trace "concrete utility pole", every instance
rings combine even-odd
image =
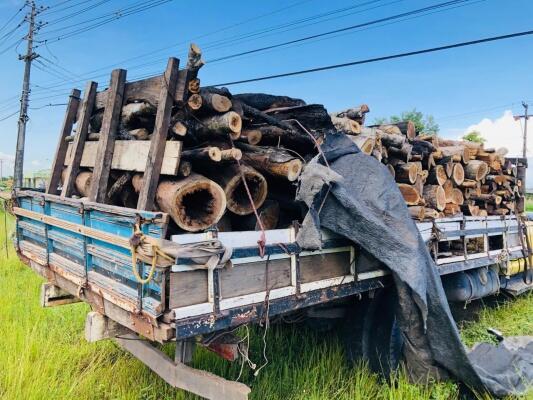
[[[18,122],[18,130],[16,152],[15,156],[14,177],[14,186],[19,189],[23,184],[23,172],[24,154],[26,127],[28,119],[27,113],[28,109],[30,86],[31,62],[39,56],[33,51],[33,44],[35,29],[35,19],[37,12],[35,1],[32,1],[28,4],[31,5],[31,11],[27,17],[27,21],[29,24],[29,30],[26,37],[27,43],[27,50],[25,56],[19,56],[19,60],[24,60],[25,64],[24,76],[20,103],[20,112]]]
[[[527,158],[527,127],[529,115],[528,114],[528,104],[524,102],[522,102],[522,106],[524,107],[524,114],[522,115],[515,116],[514,119],[518,121],[519,120],[523,118],[524,118],[524,122],[523,143],[523,158]]]

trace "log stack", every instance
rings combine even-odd
[[[506,149],[485,148],[483,144],[464,141],[441,139],[437,135],[416,132],[413,122],[404,122],[362,127],[360,133],[350,137],[367,154],[374,157],[384,164],[395,178],[407,204],[412,217],[418,220],[449,217],[461,215],[472,216],[505,215],[515,212],[515,205],[520,196],[522,181],[518,176],[516,167],[510,159],[505,159]]]
[[[154,208],[168,213],[173,222],[172,231],[199,232],[215,226],[220,230],[271,229],[289,226],[295,220],[301,220],[306,211],[294,200],[299,177],[306,163],[318,153],[318,148],[326,135],[335,132],[344,132],[365,153],[378,159],[394,177],[414,219],[421,220],[464,214],[469,216],[504,215],[513,212],[522,182],[514,165],[505,158],[505,150],[485,148],[479,144],[441,139],[436,136],[417,132],[412,121],[365,126],[365,117],[369,110],[366,104],[329,114],[321,104],[309,104],[298,98],[260,93],[233,94],[226,88],[203,87],[197,74],[203,64],[199,50],[194,44],[190,49],[185,95],[182,101],[175,100],[170,111],[163,159],[154,194],[155,198]],[[111,168],[105,202],[121,206],[139,208],[138,199],[143,189],[146,159],[150,156],[161,110],[150,95],[137,88],[136,96],[125,96],[114,136]],[[73,196],[90,197],[94,168],[100,162],[95,154],[106,126],[104,103],[97,98],[89,112],[86,140],[73,183]],[[64,164],[69,167],[75,155],[76,134],[61,137],[70,146]]]

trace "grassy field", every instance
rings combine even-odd
[[[0,212],[0,338],[0,398],[5,400],[36,399],[137,399],[141,400],[187,399],[192,397],[170,387],[135,359],[122,351],[110,340],[89,345],[83,338],[84,319],[89,307],[81,303],[49,309],[40,309],[38,297],[42,280],[18,261],[11,246],[7,256],[5,245],[5,216]],[[347,399],[404,400],[419,399],[436,400],[459,399],[458,386],[452,382],[412,386],[401,372],[390,384],[368,371],[363,365],[353,369],[345,362],[338,339],[331,335],[320,335],[291,326],[272,326],[267,335],[267,354],[269,363],[256,378],[245,366],[240,380],[252,386],[252,399],[312,399]],[[487,327],[499,328],[506,335],[533,334],[533,297],[529,296],[482,310],[476,322],[463,323],[462,334],[467,346],[479,340],[491,340],[485,332]],[[193,365],[235,380],[239,375],[240,365],[232,365],[203,350],[198,350]],[[262,364],[262,330],[250,329],[251,357],[258,365]],[[7,218],[7,230],[12,231],[13,221]],[[533,393],[525,398],[533,399]]]

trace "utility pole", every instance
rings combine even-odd
[[[28,119],[27,113],[28,109],[30,86],[31,62],[39,56],[33,51],[33,44],[35,29],[35,18],[37,14],[37,8],[34,0],[27,4],[31,5],[31,11],[27,17],[27,21],[29,24],[29,30],[25,39],[27,40],[27,47],[26,54],[22,56],[19,56],[19,60],[23,60],[25,64],[24,76],[20,103],[20,112],[18,122],[18,130],[16,151],[15,155],[14,178],[14,184],[15,188],[20,188],[23,183],[23,172],[24,154],[26,127]]]
[[[523,142],[523,158],[527,158],[527,127],[529,115],[528,114],[528,104],[524,102],[523,100],[522,105],[524,109],[524,114],[522,115],[515,116],[514,119],[517,120],[524,118],[524,123]]]
[[[0,182],[4,181],[3,180],[3,161],[5,160],[1,159],[0,160]]]

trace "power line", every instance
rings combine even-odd
[[[211,85],[209,86],[227,86],[260,81],[280,78],[336,69],[388,60],[402,58],[457,48],[475,45],[485,43],[503,40],[517,37],[526,36],[533,34],[533,30],[504,35],[496,36],[464,42],[414,51],[367,59],[348,62],[347,63],[337,64],[313,68],[289,72],[235,81]]]
[[[408,16],[422,13],[444,7],[461,3],[465,3],[472,0],[453,0],[436,4],[434,5],[387,17],[374,20],[363,23],[357,24],[342,28],[307,36],[300,38],[250,50],[241,52],[234,54],[217,58],[209,61],[212,62],[220,61],[241,56],[255,53],[276,48],[306,41],[334,34],[380,23],[398,19]]]
[[[74,11],[73,13],[65,15],[50,21],[47,21],[43,26],[48,27],[69,19],[71,19],[71,17],[75,17],[80,15],[86,12],[91,11],[95,8],[112,0],[102,0],[95,4],[94,4],[82,9]]]
[[[4,30],[22,11],[26,6],[26,4],[23,5],[23,6],[19,8],[15,14],[7,20],[5,24],[0,27],[0,32]]]
[[[298,43],[341,32],[381,23],[388,21],[398,20],[405,17],[439,9],[447,10],[450,5],[463,4],[473,0],[454,0],[445,2],[399,14],[376,20],[332,31],[325,32],[320,34],[287,42],[245,52],[230,55],[207,61],[211,64],[217,62],[245,55],[279,47],[286,45]],[[286,27],[310,20],[334,14],[338,12],[350,10],[367,5],[379,2],[383,0],[373,0],[364,2],[348,7],[331,11],[302,19],[295,20],[288,23],[272,27],[266,30],[273,30]],[[263,30],[250,33],[230,38],[225,42],[217,41],[210,45],[203,46],[205,50],[225,44],[229,45],[237,39],[243,38],[265,31]],[[403,0],[396,0],[391,2],[361,10],[359,12],[367,11],[380,7],[398,2]],[[129,70],[156,64],[149,62],[130,67]],[[94,79],[107,76],[107,73],[90,77]],[[146,77],[155,76],[155,74],[147,74],[140,77]],[[64,86],[63,84],[51,87]]]
[[[2,121],[4,121],[14,116],[20,112],[18,110],[14,112],[15,113],[10,114],[7,116],[0,119],[0,123]]]
[[[94,22],[100,19],[107,18],[102,21],[82,28],[78,28],[57,36],[38,40],[38,43],[53,42],[66,39],[80,34],[125,17],[136,14],[169,2],[174,0],[154,0],[150,2],[141,1],[132,6],[117,10],[113,12],[68,26],[49,31],[44,33],[49,33],[61,31],[69,28],[76,27]],[[125,12],[124,10],[130,10]]]
[[[57,7],[64,4],[71,2],[73,0],[66,0],[51,6],[47,7],[47,9],[42,12],[47,14],[45,15],[48,15],[67,10],[89,2],[94,0],[85,0],[81,1],[69,6],[57,9],[55,8]]]

